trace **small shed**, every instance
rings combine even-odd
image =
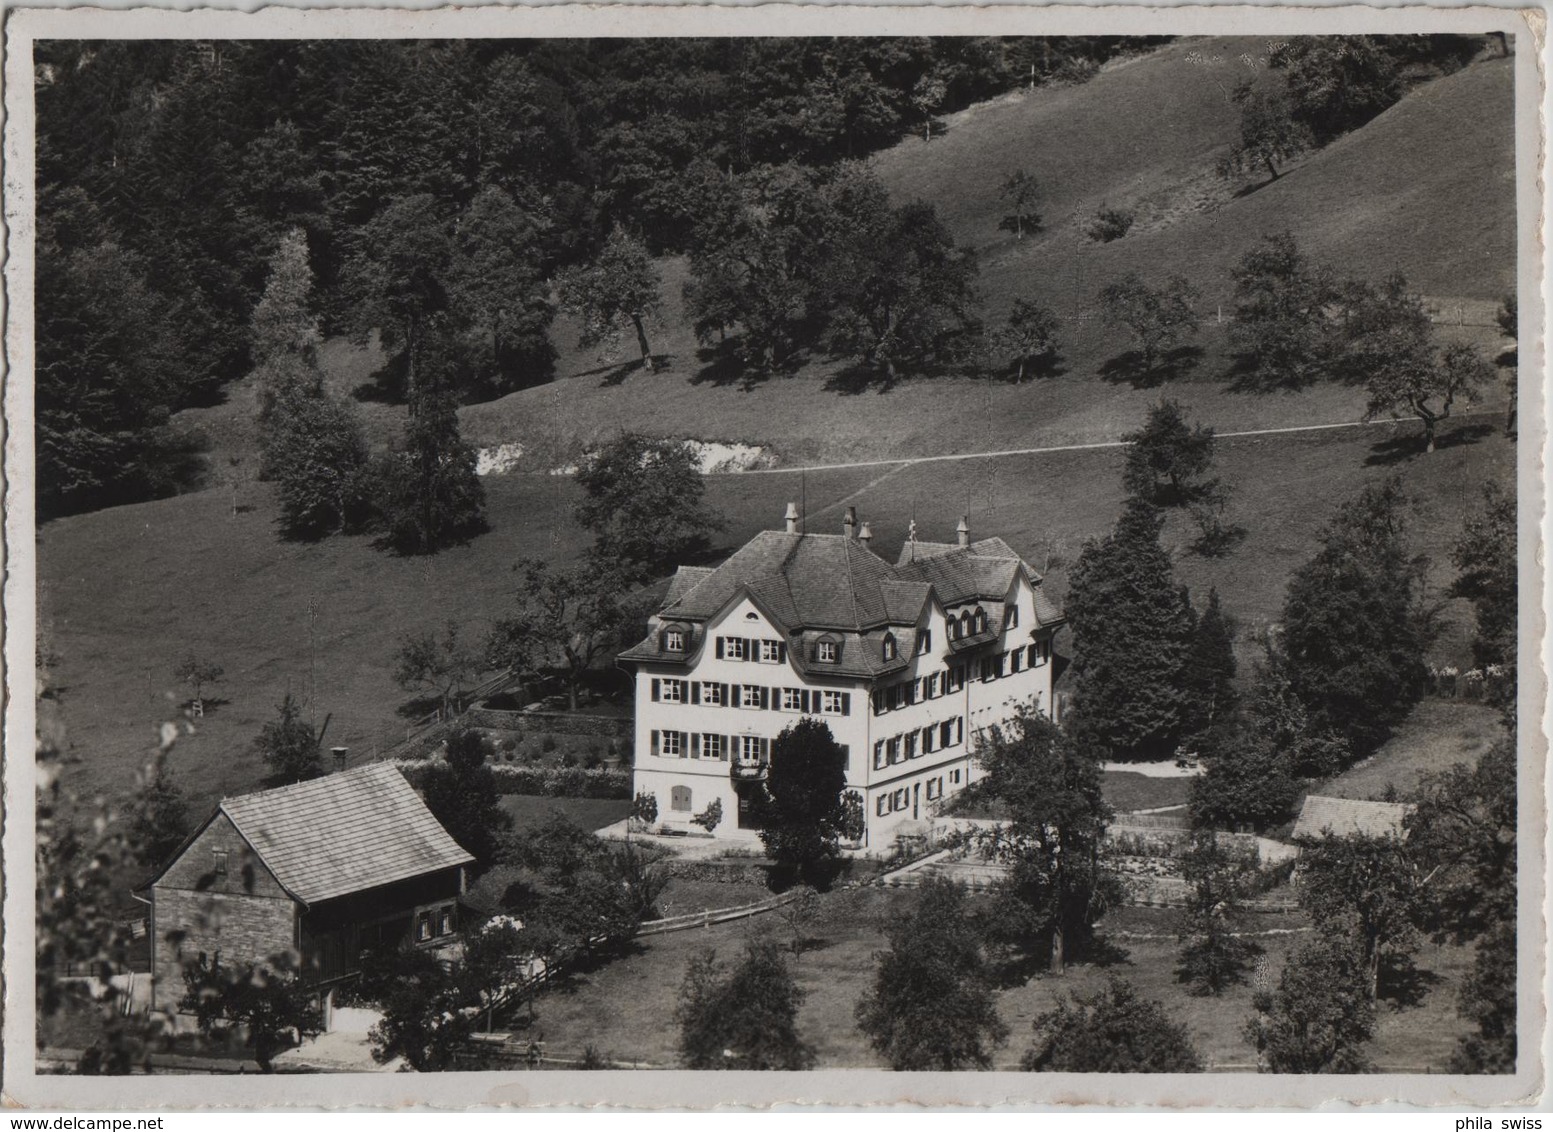
[[[1310,794],[1305,800],[1293,832],[1294,840],[1360,835],[1377,838],[1388,837],[1400,839],[1405,836],[1403,821],[1414,808],[1411,804],[1359,800]]]
[[[396,766],[380,762],[300,783],[223,800],[148,884],[155,1008],[173,1011],[184,993],[183,964],[195,955],[220,953],[225,963],[257,964],[280,952],[299,952],[308,976],[322,986],[354,973],[364,949],[405,944],[433,947],[450,943],[457,932],[458,901],[473,857],[454,842]]]

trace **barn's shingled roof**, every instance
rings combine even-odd
[[[1317,839],[1329,836],[1343,837],[1357,834],[1372,837],[1403,837],[1403,821],[1414,807],[1410,804],[1359,800],[1327,796],[1307,795],[1293,832],[1293,837]]]
[[[285,889],[307,905],[474,861],[439,823],[398,768],[389,763],[374,763],[304,782],[222,800],[220,807]]]

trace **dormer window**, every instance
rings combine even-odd
[[[965,610],[960,616],[960,636],[970,636],[974,632],[972,616],[969,610]]]
[[[988,625],[988,618],[985,609],[978,609],[975,616],[975,632],[980,633],[987,631]]]
[[[928,654],[932,647],[931,634],[931,629],[924,629],[919,632],[917,643],[917,655],[924,655]]]
[[[898,654],[898,647],[894,636],[890,634],[886,634],[883,639],[882,643],[884,660],[888,661],[896,659]]]
[[[685,634],[683,630],[678,628],[670,628],[665,631],[663,641],[664,650],[671,652],[685,652]]]
[[[831,640],[819,640],[816,645],[816,660],[821,663],[833,664],[839,662],[839,649],[838,642]]]

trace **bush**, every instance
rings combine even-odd
[[[541,744],[541,750],[546,754],[554,752],[557,748],[558,744],[554,735],[546,735]]]
[[[1103,205],[1086,227],[1086,234],[1092,241],[1104,243],[1119,239],[1126,235],[1134,221],[1133,213],[1124,210],[1113,209]]]

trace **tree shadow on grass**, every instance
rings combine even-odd
[[[1443,977],[1429,970],[1419,967],[1411,956],[1392,956],[1382,967],[1377,996],[1382,1000],[1389,1002],[1399,1010],[1421,1005],[1434,987],[1443,982]]]
[[[737,386],[743,391],[748,392],[777,377],[789,376],[798,371],[807,359],[807,355],[803,350],[796,351],[784,361],[769,366],[750,363],[741,353],[738,338],[722,340],[712,346],[699,348],[696,355],[703,367],[690,379],[692,384],[719,387]]]
[[[638,357],[625,362],[588,372],[601,374],[600,387],[617,387],[633,374],[647,369],[646,361]],[[651,354],[652,369],[648,371],[652,377],[673,369],[674,356],[669,354]]]
[[[1395,436],[1372,445],[1370,454],[1365,461],[1366,466],[1390,466],[1427,455],[1422,434],[1410,431],[1407,435]],[[1450,430],[1437,433],[1436,452],[1459,446],[1473,444],[1496,431],[1495,426],[1489,423],[1465,424]]]
[[[1058,351],[1041,356],[1026,364],[1022,381],[1017,366],[1010,366],[1001,376],[1007,383],[1018,385],[1062,376],[1069,372],[1063,356]]]
[[[1182,345],[1168,351],[1157,359],[1152,367],[1145,367],[1142,351],[1131,350],[1110,359],[1101,365],[1099,372],[1101,377],[1112,383],[1128,384],[1137,389],[1155,388],[1162,384],[1183,378],[1197,368],[1203,355],[1203,348],[1193,345]]]

